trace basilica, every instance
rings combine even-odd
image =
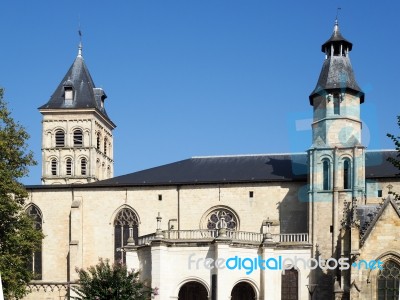
[[[25,210],[44,232],[41,251],[34,252],[30,267],[37,277],[29,286],[31,292],[25,299],[70,299],[73,295],[71,288],[79,278],[75,270],[97,264],[99,258],[121,261],[140,272],[140,280],[159,291],[154,299],[213,300],[380,299],[398,299],[400,278],[400,210],[392,192],[400,191],[399,171],[386,159],[398,155],[395,151],[367,151],[361,140],[362,123],[359,115],[366,96],[356,80],[350,60],[353,44],[343,37],[336,20],[331,36],[321,47],[324,57],[319,77],[308,98],[303,99],[313,112],[312,141],[308,150],[303,153],[193,157],[114,178],[114,149],[113,130],[116,126],[106,111],[106,92],[96,87],[83,58],[81,43],[74,62],[48,101],[38,108],[42,116],[42,185],[26,186],[28,193]]]

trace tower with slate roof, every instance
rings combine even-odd
[[[313,107],[312,140],[312,145],[308,152],[309,168],[309,231],[313,247],[312,252],[313,257],[325,259],[333,258],[338,259],[349,254],[349,246],[350,241],[346,233],[350,225],[347,221],[347,212],[358,205],[365,203],[365,148],[361,143],[361,135],[362,123],[360,117],[360,107],[364,100],[364,94],[357,83],[354,74],[350,61],[349,54],[352,49],[352,43],[345,39],[340,32],[337,20],[336,20],[332,36],[322,46],[322,50],[325,54],[325,58],[317,84],[315,88],[309,97],[310,103]],[[338,294],[343,293],[349,288],[341,279],[343,275],[338,269],[332,270],[327,269],[319,273],[316,271],[311,281],[319,286],[321,299],[330,299],[333,293]],[[332,282],[337,282],[333,286]]]
[[[58,86],[48,102],[38,109],[43,116],[42,125],[42,184],[57,184],[86,183],[113,177],[113,130],[116,126],[106,113],[105,104],[106,95],[102,88],[96,88],[82,55],[82,46],[80,42],[77,57],[72,65]]]

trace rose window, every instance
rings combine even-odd
[[[207,228],[210,229],[215,229],[226,228],[232,230],[236,230],[237,226],[237,222],[236,218],[233,213],[225,209],[221,209],[219,210],[213,211],[209,216],[207,222]]]

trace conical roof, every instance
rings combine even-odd
[[[343,38],[342,34],[340,32],[337,20],[336,19],[332,37],[322,45],[322,50],[327,56],[323,64],[321,72],[316,86],[312,93],[309,95],[310,104],[313,105],[313,99],[319,95],[323,95],[336,90],[340,92],[345,92],[349,91],[357,95],[359,95],[361,104],[364,102],[364,93],[361,89],[356,81],[352,66],[349,58],[348,53],[352,48],[352,43]]]
[[[321,47],[321,51],[324,52],[327,46],[333,43],[338,43],[336,42],[342,43],[345,48],[347,46],[349,51],[353,50],[352,49],[352,43],[343,37],[340,31],[338,23],[338,20],[335,20],[335,23],[333,32],[331,36]]]
[[[102,102],[107,96],[101,88],[96,88],[89,71],[81,54],[81,48],[80,46],[78,55],[66,74],[47,103],[40,107],[39,110],[46,109],[83,109],[88,108],[95,109],[108,120],[111,121],[108,116]],[[72,88],[73,92],[73,101],[65,101],[65,88]]]

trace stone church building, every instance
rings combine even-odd
[[[31,293],[25,299],[68,299],[72,294],[70,288],[77,280],[76,267],[85,268],[97,264],[99,257],[124,262],[130,267],[140,271],[141,280],[159,291],[155,299],[203,300],[254,299],[260,300],[331,299],[398,299],[400,276],[400,213],[398,205],[391,193],[400,191],[398,172],[386,159],[398,155],[393,151],[367,151],[361,141],[362,122],[359,115],[366,96],[357,83],[349,57],[353,44],[343,37],[336,20],[332,36],[320,47],[325,56],[319,78],[309,97],[310,108],[313,112],[311,146],[305,153],[196,157],[113,178],[113,130],[116,126],[106,112],[106,93],[95,85],[83,58],[81,44],[76,58],[48,102],[38,109],[42,115],[42,185],[27,186],[29,197],[26,202],[26,210],[35,220],[45,235],[41,251],[34,253],[30,266],[38,278],[30,284]]]

